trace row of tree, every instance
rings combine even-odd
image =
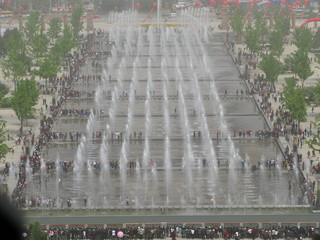
[[[320,103],[320,80],[316,86],[304,88],[304,85],[306,80],[314,74],[311,68],[311,60],[320,61],[319,57],[315,59],[309,58],[309,53],[320,48],[320,28],[314,35],[310,29],[306,27],[302,28],[295,28],[291,33],[290,28],[290,19],[283,15],[275,13],[274,24],[269,27],[266,20],[260,15],[255,16],[255,20],[250,24],[245,24],[243,20],[243,16],[240,11],[235,13],[231,19],[230,24],[233,30],[236,34],[238,38],[243,39],[251,54],[259,55],[261,59],[258,67],[265,73],[265,80],[275,89],[275,83],[278,79],[279,75],[286,72],[292,73],[294,77],[285,78],[285,82],[281,96],[281,100],[285,109],[289,110],[293,118],[298,123],[306,121],[307,113],[307,103]],[[285,58],[282,58],[284,50],[284,44],[289,42],[289,35],[296,48],[296,50]],[[298,84],[299,79],[301,84]]]
[[[83,28],[83,24],[80,20],[83,13],[83,6],[76,6],[72,12],[70,23],[63,30],[60,19],[56,18],[51,19],[49,23],[49,28],[47,32],[44,31],[43,24],[40,17],[40,13],[35,11],[30,13],[25,25],[24,31],[22,32],[15,28],[6,32],[0,42],[1,47],[4,58],[1,64],[5,79],[14,82],[14,90],[10,99],[10,104],[21,124],[20,131],[21,135],[23,131],[23,123],[28,119],[34,116],[36,110],[34,106],[37,104],[40,93],[36,79],[45,79],[46,92],[48,89],[48,80],[55,78],[60,71],[62,62],[71,51],[77,44],[79,34]],[[0,159],[4,156],[8,148],[1,137],[5,131],[5,122],[0,122]]]

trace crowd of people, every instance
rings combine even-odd
[[[66,116],[77,117],[81,117],[85,116],[87,117],[89,116],[91,111],[89,110],[91,109],[61,109],[61,113],[60,116]]]
[[[174,240],[178,238],[187,239],[237,239],[265,239],[263,240],[288,239],[317,238],[319,229],[314,226],[296,227],[298,226],[283,226],[271,225],[263,227],[255,226],[244,226],[242,227],[238,225],[229,226],[213,225],[202,226],[186,225],[184,226],[175,224],[177,225],[159,226],[151,225],[147,226],[139,225],[133,225],[125,227],[71,227],[67,228],[61,227],[51,227],[45,230],[48,233],[49,239],[64,239],[68,240],[77,239],[110,239],[114,240],[119,239],[149,239],[163,239],[170,238]],[[27,230],[25,233],[26,236],[31,235]]]
[[[21,199],[21,193],[26,183],[26,167],[28,163],[32,172],[39,171],[40,167],[40,152],[43,147],[47,145],[50,140],[55,139],[78,141],[84,133],[80,132],[54,132],[52,129],[55,118],[59,116],[88,116],[92,110],[84,109],[70,109],[62,108],[62,104],[69,98],[73,98],[80,97],[82,93],[72,88],[73,83],[79,80],[79,78],[89,81],[96,79],[101,80],[101,75],[79,75],[79,70],[86,62],[86,57],[93,53],[92,48],[94,44],[90,44],[95,35],[88,35],[85,42],[79,46],[77,51],[67,57],[66,61],[66,65],[70,66],[70,72],[52,80],[52,91],[58,91],[59,95],[59,99],[53,99],[52,103],[49,107],[50,111],[50,115],[43,114],[40,123],[40,135],[36,137],[32,134],[32,140],[33,152],[27,152],[22,156],[19,173],[19,180],[17,186],[12,195],[16,202],[17,207],[25,200]],[[251,93],[257,93],[261,96],[260,107],[264,115],[268,117],[273,124],[272,130],[259,130],[255,132],[251,130],[233,130],[230,134],[234,137],[242,137],[242,138],[255,136],[260,138],[279,137],[279,135],[298,135],[301,146],[305,137],[311,135],[311,128],[303,130],[298,128],[298,125],[294,123],[289,112],[279,107],[275,112],[271,105],[270,97],[277,101],[277,97],[274,93],[273,86],[266,83],[263,75],[257,75],[252,82],[248,78],[248,85]],[[308,180],[304,178],[303,174],[300,171],[301,178],[300,182],[304,187],[304,194],[308,199],[310,203],[314,201],[313,189]],[[281,166],[289,170],[293,170],[295,163],[294,156],[286,147],[285,154],[285,158]],[[111,139],[123,139],[123,132],[110,132]],[[96,131],[92,133],[92,139],[101,139],[104,133],[101,131]],[[136,131],[129,135],[131,139],[142,138],[143,134]],[[119,169],[119,161],[110,161],[110,169]],[[275,166],[276,162],[269,160],[265,164],[269,169]],[[129,161],[127,168],[136,168],[138,164],[134,161]],[[192,132],[194,138],[201,138],[201,130]],[[95,95],[95,91],[85,91],[86,97],[91,97]],[[320,171],[320,165],[311,166],[314,172]],[[73,166],[66,164],[63,167],[64,171],[68,171]],[[55,169],[54,164],[48,164],[46,169]],[[236,94],[249,94],[241,89],[240,92],[237,90]],[[221,133],[217,131],[216,138],[221,137]],[[101,163],[97,162],[94,167],[99,168]],[[43,102],[47,109],[47,103]],[[259,167],[265,163],[259,163]]]
[[[257,103],[263,115],[271,124],[270,128],[271,130],[271,135],[277,138],[282,135],[289,144],[291,137],[297,137],[297,143],[292,144],[295,149],[290,150],[288,144],[284,150],[284,154],[285,158],[282,162],[282,166],[289,171],[293,171],[295,167],[298,171],[298,177],[302,192],[298,202],[302,202],[302,199],[306,199],[316,209],[320,209],[320,203],[319,199],[316,199],[315,192],[315,180],[311,180],[308,176],[305,176],[303,172],[306,167],[302,154],[298,153],[298,147],[302,148],[307,138],[312,136],[312,124],[310,123],[309,129],[305,128],[304,131],[293,119],[290,112],[282,105],[279,91],[277,92],[275,85],[269,82],[265,81],[265,77],[264,74],[254,74],[253,80],[250,79],[249,65],[255,69],[258,57],[256,55],[248,54],[240,49],[236,58],[236,64],[241,65],[241,61],[246,63],[244,72],[241,76],[245,81],[251,93],[257,95]],[[310,159],[310,175],[313,175],[317,170],[319,171],[319,163],[314,167],[310,152],[308,154],[308,159]],[[275,108],[272,102],[280,104]],[[317,134],[320,135],[320,129],[317,129]],[[313,150],[312,156],[314,159],[315,153]],[[228,44],[232,51],[234,51],[230,44]],[[289,190],[291,185],[289,184]]]
[[[252,130],[233,130],[230,134],[231,138],[235,138],[252,139],[252,138],[267,139],[274,137],[271,131],[265,130],[258,130],[253,134]],[[66,141],[76,142],[80,140],[82,136],[87,136],[86,132],[73,131],[69,132],[61,132],[51,131],[47,133],[49,140],[53,140]],[[103,136],[106,136],[110,140],[122,140],[126,137],[125,133],[118,131],[114,131],[107,133],[103,131],[93,131],[91,137],[96,140],[102,139]],[[128,136],[130,140],[143,140],[143,133],[140,131],[133,131]],[[195,139],[201,138],[201,130],[197,131],[192,131],[192,138]],[[226,137],[219,131],[217,131],[215,137],[217,139]],[[32,144],[36,140],[32,137]],[[165,133],[163,133],[162,138],[165,137]]]
[[[91,45],[87,43],[94,38],[94,34],[88,34],[85,38],[83,43],[79,45],[77,50],[71,54],[69,54],[66,60],[65,65],[69,66],[69,74],[64,74],[60,77],[55,78],[51,81],[52,87],[51,91],[59,91],[59,97],[57,101],[54,97],[50,106],[50,114],[42,114],[40,120],[40,134],[36,137],[32,135],[33,143],[33,149],[29,152],[27,151],[21,156],[19,168],[18,181],[11,197],[15,205],[19,208],[25,205],[26,200],[22,193],[28,181],[27,177],[27,170],[30,169],[31,173],[35,173],[36,171],[40,171],[41,163],[41,150],[48,145],[49,141],[55,136],[56,138],[57,135],[52,132],[54,121],[61,109],[62,105],[72,93],[72,85],[76,77],[78,76],[80,68],[85,64],[85,58],[88,53],[91,52]],[[78,138],[80,135],[76,133],[68,135],[72,138]],[[47,106],[46,100],[43,100],[43,105]],[[58,136],[61,136],[59,133]]]

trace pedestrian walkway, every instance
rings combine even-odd
[[[5,174],[1,175],[0,180],[0,184],[6,184],[7,188],[7,192],[10,197],[12,193],[17,184],[18,179],[20,159],[21,155],[26,154],[28,142],[30,143],[32,135],[38,136],[40,132],[40,115],[49,113],[49,110],[45,108],[43,103],[46,102],[48,103],[52,101],[52,95],[45,95],[41,94],[38,102],[35,107],[36,111],[36,114],[34,118],[28,120],[26,124],[24,124],[22,137],[19,137],[20,133],[20,122],[17,118],[13,109],[0,109],[0,115],[1,119],[7,122],[6,128],[8,132],[7,136],[8,138],[7,145],[12,148],[12,152],[7,154],[5,158],[1,160],[0,165],[0,171],[3,171],[6,167],[6,165],[11,167],[9,169],[9,174],[7,177]],[[28,150],[32,153],[32,148]]]
[[[320,179],[320,174],[316,174],[312,173],[312,166],[319,164],[319,153],[314,152],[311,154],[312,151],[304,141],[311,139],[313,135],[305,134],[298,134],[295,136],[289,134],[286,139],[285,134],[280,134],[278,140],[283,147],[284,148],[288,147],[292,153],[294,141],[298,141],[294,143],[298,145],[298,149],[297,154],[302,156],[302,160],[299,164],[299,167],[302,171],[306,181],[306,185],[310,185],[314,184],[313,194],[316,195],[316,189],[318,189],[318,182]],[[264,112],[264,116],[271,127],[273,126],[276,119],[271,115],[281,108],[283,106],[279,100],[286,77],[291,77],[293,75],[283,74],[279,76],[278,80],[275,84],[276,92],[272,92],[267,101],[271,104],[271,108],[265,111]],[[304,133],[308,133],[310,130],[315,134],[318,130],[311,124],[315,120],[315,116],[320,116],[320,107],[307,106],[307,121],[300,123],[300,128]],[[317,83],[314,80],[320,76],[320,71],[319,64],[313,61],[311,65],[314,75],[310,79],[305,81],[305,86],[311,86]],[[261,70],[254,67],[248,69],[250,74],[248,82],[253,82],[256,77],[264,74]],[[283,59],[295,50],[295,46],[291,45],[285,45],[285,51],[282,57]],[[239,50],[245,49],[245,45],[241,44],[235,45],[235,55],[238,55]],[[255,95],[258,102],[262,104],[265,96],[259,92]],[[245,64],[240,67],[242,73],[245,73]],[[250,65],[244,59],[243,61],[248,65]],[[311,54],[311,58],[316,57]]]

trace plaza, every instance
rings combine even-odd
[[[276,141],[270,137],[258,135],[269,130],[244,81],[239,78],[240,74],[223,42],[223,36],[204,32],[193,26],[182,28],[160,27],[155,26],[143,27],[124,26],[120,28],[115,25],[109,32],[96,36],[90,41],[95,43],[89,46],[89,54],[71,86],[74,95],[68,97],[61,107],[67,111],[87,110],[87,115],[58,114],[51,132],[59,134],[63,133],[68,137],[53,139],[43,151],[44,156],[40,172],[27,177],[30,182],[24,191],[27,198],[39,198],[43,201],[50,201],[53,206],[63,209],[69,201],[71,208],[96,207],[130,207],[134,208],[175,206],[181,208],[194,209],[198,206],[227,205],[297,205],[301,193],[298,185],[289,191],[288,184],[295,176],[282,168],[284,159]],[[54,169],[45,170],[44,166],[48,160],[54,163]],[[63,170],[63,162],[72,163],[72,167],[66,171]],[[81,137],[69,137],[75,133],[80,133]]]
[[[155,19],[142,23],[146,17],[130,13],[114,13],[97,23],[98,31],[83,38],[72,58],[66,60],[62,77],[51,84],[51,95],[43,95],[39,107],[50,120],[40,125],[41,133],[49,140],[39,150],[34,158],[25,162],[25,183],[15,201],[31,220],[41,219],[47,224],[51,224],[50,216],[56,216],[55,221],[59,221],[59,216],[74,216],[68,220],[77,223],[113,221],[102,216],[125,215],[119,222],[125,222],[127,215],[139,216],[152,215],[178,215],[191,219],[210,214],[225,215],[240,214],[283,214],[287,220],[291,214],[300,214],[302,219],[307,219],[303,215],[311,212],[309,201],[299,182],[304,173],[297,165],[288,164],[285,151],[287,143],[273,133],[271,122],[261,105],[262,97],[252,92],[253,81],[243,78],[245,65],[236,65],[236,53],[225,32],[216,30],[218,20],[213,17],[214,24],[208,24],[207,11],[185,12],[171,23],[161,24]],[[40,130],[34,127],[36,133]]]

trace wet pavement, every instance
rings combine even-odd
[[[296,204],[301,193],[298,184],[289,192],[288,181],[297,177],[281,168],[282,155],[275,141],[271,139],[260,139],[254,136],[258,130],[268,130],[252,98],[246,94],[244,82],[239,79],[239,72],[223,43],[221,35],[210,35],[207,42],[198,31],[191,28],[159,31],[151,26],[148,30],[144,28],[126,29],[121,32],[111,29],[109,36],[112,40],[118,39],[110,49],[115,53],[110,57],[101,57],[88,59],[87,64],[81,71],[81,75],[100,75],[102,80],[89,80],[79,79],[74,85],[74,90],[80,91],[80,97],[68,99],[63,108],[68,109],[90,109],[92,113],[86,117],[61,116],[55,124],[53,131],[60,132],[81,132],[83,136],[74,144],[67,141],[53,141],[48,148],[44,150],[44,160],[58,163],[73,161],[75,168],[67,172],[58,167],[53,171],[28,176],[30,181],[25,191],[25,196],[54,201],[59,208],[66,207],[67,198],[73,208],[129,206],[137,207],[174,206],[186,206],[191,207],[206,205],[285,205]],[[278,167],[263,167],[259,170],[254,170],[258,164],[273,159]],[[103,64],[101,68],[92,67],[92,60]],[[251,131],[253,134],[239,137],[239,132]],[[237,139],[233,139],[233,131],[236,131]],[[96,51],[100,51],[103,46],[98,45]],[[141,131],[141,139],[137,136]]]

